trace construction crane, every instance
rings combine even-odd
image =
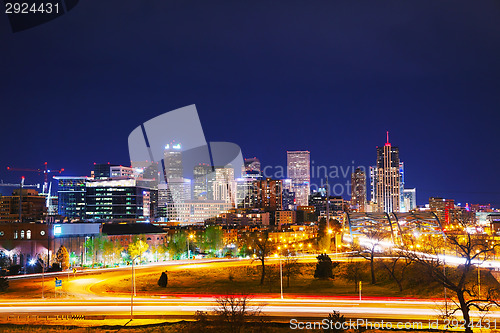
[[[39,189],[40,188],[40,184],[28,184],[30,185],[23,184],[24,178],[23,176],[21,182],[22,183],[17,184],[9,183],[4,183],[4,181],[2,180],[0,180],[0,187],[35,187]]]
[[[56,173],[61,174],[64,170],[63,168],[59,170],[52,169],[48,169],[48,164],[46,161],[44,164],[44,168],[42,169],[33,169],[19,168],[7,167],[8,172],[9,171],[15,171],[32,172],[36,172],[40,174],[44,173],[44,181],[42,189],[42,195],[45,195],[50,196],[49,189],[48,174],[51,173]]]

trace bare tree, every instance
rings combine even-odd
[[[407,268],[412,264],[412,260],[408,259],[403,252],[399,251],[394,251],[392,254],[390,259],[382,261],[382,265],[388,272],[391,277],[397,284],[400,292],[404,291],[403,290],[403,285],[402,283],[404,279]]]
[[[293,257],[291,253],[289,252],[285,258],[283,264],[283,275],[286,277],[287,281],[287,288],[290,287],[290,279],[297,275],[301,273],[300,267],[298,263],[298,259]]]
[[[371,284],[376,284],[375,265],[375,257],[381,241],[385,238],[385,234],[383,231],[376,229],[372,229],[365,234],[367,238],[366,243],[362,245],[360,244],[355,245],[353,250],[357,252],[358,256],[359,256],[370,261],[371,279]]]
[[[362,275],[362,266],[360,262],[358,261],[351,261],[345,264],[344,266],[344,270],[342,274],[343,278],[344,278],[349,281],[353,282],[355,287],[354,292],[358,292],[359,290],[359,281],[361,281]]]
[[[267,231],[260,234],[253,234],[253,240],[255,251],[256,256],[261,263],[261,274],[260,285],[264,285],[265,278],[266,272],[265,262],[266,258],[270,255],[274,247],[268,237],[268,233]]]
[[[484,286],[480,292],[474,267],[486,261],[494,251],[495,246],[488,243],[486,239],[478,235],[472,235],[463,231],[446,237],[436,236],[420,236],[420,240],[406,240],[405,245],[405,256],[418,264],[438,283],[448,290],[452,291],[454,298],[454,308],[450,309],[449,316],[461,310],[466,333],[472,332],[472,322],[470,316],[471,308],[480,311],[488,311],[492,306],[499,305],[495,299],[498,299],[498,289]],[[445,249],[459,258],[461,262],[458,267],[451,267],[444,269],[445,261],[442,255]],[[466,222],[462,219],[458,221],[465,231]]]
[[[247,295],[227,295],[216,298],[217,306],[214,312],[218,319],[222,322],[229,332],[234,333],[239,333],[247,321],[251,320],[260,315],[261,311],[259,307],[255,308],[250,305],[250,297]]]

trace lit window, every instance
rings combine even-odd
[[[21,230],[21,239],[24,239],[25,234],[24,230]]]
[[[14,239],[17,239],[18,238],[18,234],[17,229],[14,233]]]
[[[27,230],[26,238],[29,239],[31,239],[31,230]]]

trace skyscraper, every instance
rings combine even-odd
[[[295,202],[297,206],[307,206],[310,192],[310,151],[287,151],[287,172],[288,178],[292,179],[292,188],[295,193]]]
[[[236,203],[236,184],[234,174],[234,169],[229,165],[223,167],[215,167],[215,178],[212,184],[213,192],[213,196],[214,200],[221,201],[234,204]]]
[[[209,164],[201,163],[194,167],[193,173],[194,177],[193,184],[193,200],[204,200],[208,199],[208,175],[212,172],[212,168]]]
[[[377,206],[378,211],[383,212],[396,212],[400,211],[401,197],[401,179],[399,153],[399,148],[392,146],[389,140],[389,136],[387,131],[387,141],[383,147],[377,147],[377,160],[376,167],[370,169],[372,180],[371,178],[372,190],[372,197],[371,199]]]
[[[257,198],[256,207],[263,209],[267,211],[273,211],[282,210],[282,181],[269,178],[267,178],[254,182],[258,192]]]
[[[401,211],[405,212],[409,212],[417,208],[416,205],[416,188],[411,188],[413,189],[405,189],[403,190],[402,199],[402,204]]]
[[[429,200],[429,206],[431,211],[435,213],[438,218],[443,226],[447,225],[453,221],[451,217],[451,212],[455,207],[453,199],[446,199],[438,197],[430,197]]]
[[[170,143],[165,146],[163,163],[164,163],[165,178],[168,183],[168,179],[176,178],[178,179],[183,177],[182,151],[181,143]]]
[[[352,172],[351,179],[351,205],[359,212],[366,212],[366,175],[364,171],[359,168],[357,168],[353,174]]]

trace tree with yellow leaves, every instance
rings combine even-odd
[[[142,255],[148,250],[149,246],[143,237],[136,236],[133,242],[129,244],[128,248],[128,252],[133,261],[136,257],[140,257],[140,261],[142,261]]]
[[[60,265],[62,270],[65,270],[69,268],[70,261],[70,257],[68,252],[64,245],[61,245],[56,254],[56,263],[57,261]]]

